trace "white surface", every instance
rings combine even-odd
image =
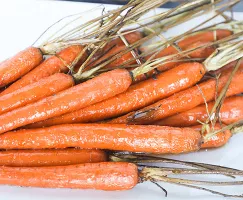
[[[70,14],[82,12],[90,9],[96,6],[95,4],[91,4],[67,2],[45,1],[4,1],[0,0],[0,25],[1,29],[0,36],[0,61],[10,56],[32,44],[39,35],[51,24],[61,18]],[[26,188],[5,186],[0,186],[0,200],[12,200],[16,199],[21,200],[59,200],[102,199],[106,200],[113,199],[120,199],[124,200],[133,199],[151,199],[155,200],[164,198],[164,193],[151,183],[144,183],[137,186],[133,189],[129,191],[117,192],[110,192],[87,190],[53,189]],[[185,155],[173,156],[173,158],[178,158],[182,160],[188,160],[223,165],[236,168],[243,169],[243,150],[242,148],[243,134],[238,134],[233,137],[227,145],[222,148],[208,151],[203,150],[199,152]],[[196,199],[201,200],[205,199],[212,200],[227,199],[212,194],[191,189],[162,183],[161,185],[167,189],[169,193],[167,200],[176,200],[183,199],[192,200]],[[221,191],[241,194],[243,191],[243,186],[237,186],[226,189],[221,189]],[[243,14],[239,13],[235,16],[239,19],[243,19]],[[189,23],[187,23],[183,28],[187,27]],[[112,6],[106,6],[107,8],[114,7]],[[92,13],[89,14],[92,18]],[[195,19],[194,21],[190,23],[195,23]],[[177,31],[183,29],[177,29]]]

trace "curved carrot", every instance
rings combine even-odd
[[[0,184],[13,185],[31,187],[58,188],[88,189],[107,190],[127,190],[133,188],[138,182],[138,170],[136,165],[131,163],[121,162],[102,162],[100,163],[88,163],[76,165],[65,166],[43,167],[0,167]]]
[[[231,131],[229,130],[225,130],[227,131],[221,132],[213,136],[206,141],[202,143],[201,148],[205,149],[206,148],[215,148],[220,147],[224,145],[228,142],[232,135]],[[202,125],[199,125],[195,126],[190,127],[196,130],[199,131],[200,131],[202,127]],[[221,128],[220,124],[215,124],[214,130],[220,130]]]
[[[0,151],[0,166],[24,167],[57,166],[71,165],[84,163],[103,162],[107,161],[107,156],[105,152],[100,150],[96,150],[90,149],[91,150],[81,149],[69,148],[67,149],[55,149],[33,150],[16,150]]]
[[[156,126],[131,125],[129,126],[121,124],[69,124],[65,125],[59,125],[45,128],[33,129],[26,129],[10,132],[0,135],[0,149],[34,149],[55,148],[78,147],[87,149],[92,148],[138,152],[142,152],[162,154],[176,154],[194,151],[197,151],[200,147],[202,141],[202,137],[199,131],[196,131],[190,128],[180,128]]]
[[[0,64],[0,87],[3,87],[13,82],[30,71],[32,69],[38,65],[39,65],[43,58],[41,51],[37,48],[33,47],[30,47],[20,52],[11,58],[8,59],[1,63]]]
[[[51,76],[44,78],[39,81],[32,84],[26,86],[14,92],[1,96],[0,97],[0,114],[2,114],[15,109],[37,101],[45,97],[52,96],[50,95],[56,94],[56,93],[71,87],[74,85],[74,81],[72,77],[68,75],[62,73],[58,73]]]
[[[143,82],[136,84],[132,86],[125,92],[104,101],[90,106],[89,107],[54,118],[41,122],[29,125],[28,127],[41,127],[54,125],[59,124],[77,123],[86,122],[92,122],[106,119],[118,116],[143,107],[146,106],[163,98],[171,95],[179,91],[187,88],[193,85],[199,81],[202,77],[205,72],[203,65],[199,63],[192,63],[188,64],[182,64],[177,67],[159,75],[158,75],[156,79],[149,79]],[[188,77],[188,73],[193,75]]]
[[[175,94],[172,96],[157,102],[156,103],[139,110],[135,112],[132,112],[128,114],[110,121],[108,123],[123,124],[129,123],[134,124],[150,124],[154,122],[165,118],[181,112],[187,111],[199,105],[204,103],[204,98],[208,102],[213,100],[215,97],[217,87],[219,92],[223,88],[231,74],[232,70],[229,69],[223,72],[218,81],[218,84],[215,79],[211,79],[198,85],[188,89]],[[233,78],[228,90],[225,96],[232,96],[243,92],[243,86],[242,82],[243,76],[243,62]]]
[[[58,93],[54,96],[47,97],[34,103],[25,106],[14,110],[4,114],[0,115],[0,134],[10,130],[35,122],[43,120],[77,110],[88,106],[106,99],[116,95],[127,90],[132,83],[132,79],[130,74],[127,70],[123,69],[117,69],[98,75],[97,77]]]
[[[59,52],[56,56],[52,56],[46,60],[38,66],[21,78],[8,87],[7,89],[0,94],[0,96],[13,92],[23,87],[32,83],[36,82],[45,77],[47,77],[53,74],[61,72],[67,72],[68,70],[67,64],[68,65],[70,65],[78,55],[78,54],[82,52],[83,48],[82,46],[78,45],[73,45]]]
[[[167,126],[182,127],[186,127],[196,125],[199,123],[198,121],[204,122],[208,117],[208,114],[206,110],[206,106],[203,104],[192,109],[167,118],[161,120],[154,123],[154,124],[158,125]],[[219,113],[219,117],[221,122],[228,125],[243,119],[243,97],[241,96],[236,96],[232,97],[229,97],[225,99]],[[209,113],[213,107],[215,103],[216,102],[212,102],[208,103],[208,107]]]

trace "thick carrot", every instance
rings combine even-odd
[[[158,125],[167,126],[182,127],[186,127],[195,125],[199,124],[199,121],[204,122],[208,117],[208,115],[205,104],[203,104],[192,109],[167,118],[161,120],[154,123],[154,124]],[[243,119],[243,97],[241,96],[236,96],[232,97],[229,97],[225,99],[219,113],[219,117],[221,122],[228,125]],[[212,102],[208,103],[208,107],[209,113],[213,107],[215,103],[216,102]]]
[[[202,141],[202,137],[199,131],[196,131],[190,128],[179,128],[156,126],[131,125],[129,126],[121,124],[68,124],[66,125],[59,125],[45,128],[33,129],[26,129],[10,132],[0,135],[0,149],[34,149],[55,148],[78,147],[87,149],[92,148],[138,152],[142,152],[162,154],[169,154],[167,153],[176,154],[197,151],[200,147]]]
[[[67,64],[69,66],[83,49],[83,47],[79,45],[73,45],[59,52],[56,56],[52,56],[46,60],[38,66],[14,83],[1,93],[0,96],[13,92],[25,86],[38,81],[39,80],[45,77],[47,77],[53,74],[61,72],[67,72],[68,70]]]
[[[83,149],[69,148],[67,149],[55,149],[33,150],[16,150],[0,151],[0,166],[24,167],[29,167],[52,166],[56,166],[71,165],[84,163],[103,162],[107,161],[107,156],[105,152],[100,150],[95,150],[91,149],[89,150]]]
[[[224,29],[217,29],[219,30],[211,31],[201,32],[181,39],[181,41],[177,42],[178,47],[183,50],[187,50],[195,48],[207,43],[222,39],[228,36],[232,35],[232,31],[231,31]],[[158,73],[158,71],[161,72],[168,70],[178,65],[179,63],[175,61],[176,62],[171,62],[164,64],[160,65],[155,69],[157,70],[153,70],[146,74],[148,76],[141,75],[137,77],[136,78],[136,82],[138,82],[154,75]],[[192,52],[188,55],[193,58],[207,58],[212,52],[215,47],[212,46],[207,48],[196,50],[198,51]],[[159,58],[173,54],[179,53],[178,52],[178,50],[174,47],[172,45],[161,50],[154,58]],[[151,55],[146,57],[147,60]]]
[[[215,148],[220,147],[224,145],[228,142],[232,135],[230,130],[227,130],[223,132],[220,132],[217,134],[213,136],[208,140],[202,143],[201,148],[205,149],[206,148]],[[200,131],[202,127],[202,125],[199,125],[195,126],[190,127],[196,130]],[[215,124],[214,130],[219,130],[223,127],[221,127],[220,124]]]
[[[199,81],[202,77],[205,72],[203,65],[199,63],[191,63],[189,64],[182,64],[177,67],[159,75],[158,75],[156,79],[149,79],[143,82],[136,84],[132,86],[125,92],[104,101],[93,105],[83,109],[41,122],[29,125],[28,127],[36,127],[51,126],[57,124],[79,123],[84,122],[92,122],[106,119],[124,114],[137,109],[141,108],[179,91],[187,88],[193,85]],[[193,75],[188,77],[188,73]]]
[[[138,170],[136,165],[131,163],[121,162],[103,162],[99,163],[88,163],[76,165],[47,167],[0,167],[0,184],[13,185],[31,187],[56,188],[88,189],[107,190],[127,190],[133,188],[138,182]]]
[[[219,92],[225,85],[227,81],[231,74],[232,70],[230,69],[223,72],[218,81],[218,84],[215,79],[211,79],[198,85],[188,89],[175,94],[167,98],[157,102],[156,103],[139,110],[135,112],[132,112],[128,114],[110,121],[108,123],[121,124],[125,124],[129,123],[134,124],[150,124],[165,118],[181,112],[187,111],[199,105],[204,103],[204,99],[208,102],[214,100],[217,88]],[[228,90],[226,94],[227,97],[243,92],[243,86],[242,82],[243,76],[243,62],[233,78]]]
[[[0,134],[5,132],[25,125],[57,116],[80,109],[101,101],[116,95],[122,92],[126,91],[132,82],[132,78],[129,72],[125,69],[117,69],[99,75],[92,79],[63,91],[53,96],[48,97],[31,104],[25,106],[14,110],[4,114],[0,116]]]
[[[1,96],[0,97],[0,114],[7,112],[26,105],[37,101],[45,97],[47,97],[57,93],[61,91],[71,87],[74,85],[74,81],[72,77],[68,75],[62,73],[58,73],[51,76],[41,79],[41,80],[17,90],[14,92]]]
[[[33,47],[30,47],[20,52],[11,58],[1,63],[0,64],[0,87],[3,87],[15,81],[27,73],[32,69],[38,65],[39,65],[43,58],[41,51],[37,48]]]

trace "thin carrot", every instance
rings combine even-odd
[[[227,131],[221,132],[213,136],[206,141],[202,143],[201,148],[205,149],[206,148],[215,148],[220,147],[224,145],[228,142],[232,135],[230,130],[225,130]],[[195,126],[190,127],[196,130],[200,131],[202,127],[202,125],[199,125]],[[221,129],[221,125],[220,124],[215,124],[214,129],[215,130],[219,130]]]
[[[203,104],[192,109],[178,114],[161,120],[154,123],[154,124],[158,125],[167,126],[182,127],[186,127],[196,125],[200,123],[198,121],[203,122],[208,118],[208,114],[206,108],[207,107]],[[235,96],[233,97],[229,97],[225,99],[221,108],[219,112],[219,120],[223,123],[228,125],[243,119],[243,97],[241,96]],[[215,103],[216,102],[211,102],[207,104],[209,112],[210,112],[213,107]]]
[[[138,170],[136,165],[131,163],[120,162],[103,162],[99,163],[88,163],[76,165],[47,167],[0,167],[0,184],[14,185],[21,186],[32,187],[55,188],[62,188],[85,189],[112,190],[127,190],[133,188],[138,182]]]
[[[98,75],[97,77],[58,93],[54,96],[47,97],[34,103],[25,106],[6,113],[1,115],[0,116],[0,134],[5,132],[25,125],[57,116],[83,108],[106,99],[116,95],[127,90],[127,88],[132,84],[132,78],[130,73],[125,69],[117,69]]]
[[[83,48],[82,46],[78,45],[73,45],[59,52],[56,56],[52,56],[46,60],[38,66],[21,78],[15,82],[6,89],[0,94],[0,96],[13,92],[23,87],[32,83],[36,82],[45,77],[47,77],[53,74],[61,72],[65,72],[69,71],[67,66],[71,64],[78,55],[78,54],[82,52]],[[87,56],[85,55],[85,53],[83,57]]]
[[[176,154],[194,151],[196,151],[201,147],[202,137],[199,131],[196,131],[190,128],[179,128],[156,126],[130,125],[116,124],[68,124],[66,125],[59,125],[45,128],[33,129],[26,129],[10,132],[0,135],[0,149],[40,149],[55,148],[78,147],[87,149],[92,148],[138,152],[142,152],[162,154]]]
[[[88,65],[87,64],[86,70],[90,69],[94,66],[99,64],[113,56],[117,54],[118,53],[122,52],[122,50],[126,49],[126,46],[120,37],[111,41],[95,55],[91,58],[91,60]],[[130,60],[129,65],[136,63],[135,59],[131,52],[128,52],[120,57],[114,61],[108,64],[103,68],[106,69],[110,69],[121,66],[124,63],[129,60]],[[136,42],[142,38],[142,33],[138,31],[136,31],[124,35],[124,37],[128,44],[132,44]]]
[[[165,63],[154,70],[151,71],[145,74],[139,75],[141,76],[136,77],[135,83],[145,80],[152,76],[157,74],[171,69],[185,62],[184,60],[179,61],[174,58],[169,62]],[[210,47],[202,48],[201,48],[192,52],[188,55],[190,58],[205,59],[209,57],[216,49],[216,47],[214,46],[208,46]],[[187,46],[184,50],[187,50],[194,49],[201,46],[205,45],[209,42],[205,42],[199,41],[198,42],[192,43],[193,44]]]
[[[71,87],[74,85],[74,81],[72,77],[68,75],[62,73],[58,73],[51,76],[42,79],[32,84],[30,84],[22,88],[17,90],[14,92],[1,96],[0,97],[0,114],[2,114],[15,109],[37,101],[41,99],[52,95]]]
[[[230,76],[232,71],[233,70],[229,69],[223,72],[218,81],[218,84],[215,79],[211,79],[198,85],[188,89],[175,94],[167,98],[157,102],[156,103],[139,110],[135,112],[132,112],[128,114],[110,121],[108,123],[123,124],[129,123],[134,124],[150,124],[165,118],[181,112],[187,111],[199,105],[204,103],[204,99],[208,102],[213,100],[217,91],[215,90],[221,91]],[[228,90],[226,94],[227,97],[235,95],[243,92],[243,86],[242,82],[243,76],[243,62],[233,78]]]
[[[55,149],[33,150],[14,150],[0,151],[0,166],[24,167],[34,167],[53,166],[57,166],[72,165],[84,163],[103,162],[107,161],[107,156],[105,152],[100,150],[96,150],[90,149],[91,150],[72,148],[66,149]]]
[[[37,48],[33,47],[30,47],[20,52],[11,58],[8,59],[1,63],[0,64],[0,88],[5,86],[15,81],[27,73],[32,69],[38,65],[39,65],[43,58],[41,51]]]
[[[217,29],[217,30],[201,32],[193,34],[193,35],[182,38],[178,43],[177,41],[177,46],[182,50],[188,50],[188,49],[197,47],[203,44],[203,43],[207,43],[219,40],[229,36],[232,35],[232,31],[225,29]],[[150,77],[159,72],[156,71],[162,72],[172,68],[179,64],[176,62],[171,62],[164,64],[160,65],[155,69],[157,70],[150,71],[147,75],[147,77]],[[165,48],[164,48],[153,58],[159,58],[173,54],[174,54],[178,53],[178,51],[174,46],[170,46]],[[194,56],[200,56],[200,55],[204,57],[206,56],[205,54],[211,52],[210,48],[206,48],[206,52],[201,51],[204,49],[200,50],[197,50],[197,54],[192,52],[190,56],[194,57],[195,58]],[[138,82],[147,78],[146,77],[141,75],[137,77],[137,82]],[[151,55],[146,57],[147,60]],[[198,52],[203,52],[203,54],[202,54]]]
[[[143,107],[146,106],[163,98],[171,95],[179,91],[187,88],[193,85],[199,81],[202,77],[205,72],[203,65],[199,63],[190,63],[188,64],[182,64],[177,67],[159,75],[154,79],[149,79],[143,82],[136,84],[132,86],[125,92],[106,100],[83,109],[73,112],[64,115],[59,117],[54,118],[41,122],[29,125],[28,127],[38,127],[49,126],[57,124],[79,123],[84,122],[92,122],[106,119],[118,116]],[[193,75],[188,77],[188,73]]]

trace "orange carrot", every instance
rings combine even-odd
[[[183,38],[178,42],[177,43],[178,47],[183,50],[187,50],[195,48],[207,43],[222,39],[231,35],[232,35],[232,31],[224,29],[218,29],[218,30],[202,32],[197,33],[193,35]],[[176,62],[171,62],[164,64],[160,65],[154,70],[147,73],[147,76],[142,75],[137,77],[137,82],[138,82],[154,75],[158,73],[158,71],[161,72],[168,70],[178,65],[179,63],[175,61]],[[209,48],[200,49],[188,55],[192,57],[193,58],[201,58],[208,57],[212,52],[214,48],[215,47],[207,47]],[[173,54],[179,53],[178,52],[178,50],[174,47],[172,45],[161,50],[154,58],[154,59],[159,58]],[[147,60],[151,55],[146,57]]]
[[[47,77],[53,74],[61,72],[67,72],[68,70],[67,64],[69,66],[83,49],[83,47],[79,45],[73,45],[59,52],[56,56],[52,56],[46,60],[41,64],[28,73],[10,86],[0,94],[0,96],[10,93],[11,93],[25,86],[38,81],[39,80],[45,77]],[[86,55],[85,53],[84,58]]]
[[[24,167],[29,167],[52,166],[71,165],[85,163],[101,162],[105,162],[107,159],[106,153],[103,151],[90,149],[92,150],[80,149],[69,148],[67,149],[55,149],[33,150],[16,150],[0,151],[0,166]]]
[[[45,97],[47,97],[57,93],[58,92],[64,90],[73,86],[74,85],[74,81],[72,77],[68,75],[60,73],[58,73],[51,76],[41,79],[41,80],[17,90],[14,92],[1,96],[0,97],[0,114],[7,112],[26,105],[37,101]]]
[[[38,65],[39,65],[43,58],[42,55],[41,51],[37,48],[33,47],[30,47],[20,52],[11,58],[8,59],[1,63],[0,64],[0,87],[3,87],[15,81],[19,78],[27,73],[32,69]]]
[[[121,52],[126,49],[126,46],[123,41],[119,38],[117,38],[108,43],[106,46],[96,53],[91,60],[86,68],[86,70],[90,69],[94,66],[100,64],[113,56],[114,56],[120,52]],[[129,60],[130,60],[129,64],[131,65],[132,64],[136,63],[136,62],[131,52],[129,52],[125,54],[118,58],[114,61],[108,64],[103,68],[106,69],[110,69],[121,66],[124,63]],[[138,31],[130,33],[124,35],[124,37],[128,43],[128,44],[132,44],[136,42],[142,38],[142,33]]]
[[[98,75],[97,77],[58,93],[54,96],[51,96],[43,99],[36,102],[14,110],[1,115],[0,116],[0,134],[5,132],[25,125],[57,116],[80,109],[101,101],[116,95],[122,92],[126,91],[132,82],[132,78],[130,73],[125,69],[117,69]]]
[[[202,77],[205,72],[203,65],[199,63],[188,63],[186,64],[182,64],[177,67],[159,75],[158,75],[156,79],[149,79],[143,82],[136,84],[132,86],[125,92],[104,101],[82,109],[77,111],[66,114],[65,115],[34,124],[31,124],[27,127],[38,127],[51,126],[57,124],[79,123],[84,122],[92,122],[106,119],[118,116],[143,107],[146,106],[163,98],[171,95],[179,91],[187,88],[193,85],[199,81]],[[193,74],[192,76],[188,76],[188,74]]]
[[[202,137],[199,131],[196,131],[190,128],[179,128],[156,126],[130,125],[130,126],[119,124],[68,124],[66,125],[59,125],[45,128],[33,129],[26,129],[10,132],[0,135],[0,149],[40,149],[55,148],[78,147],[87,149],[92,148],[138,152],[142,152],[162,154],[169,154],[167,153],[176,154],[197,151],[200,147],[202,141]]]
[[[127,190],[133,188],[138,182],[138,170],[136,165],[131,163],[121,162],[102,162],[100,163],[88,163],[76,165],[63,166],[39,167],[0,167],[0,184],[13,185],[31,187],[58,188],[88,189],[107,190]]]
[[[175,94],[167,98],[157,102],[156,103],[139,110],[135,112],[132,112],[128,114],[110,121],[109,123],[121,124],[125,124],[129,123],[134,124],[150,124],[154,122],[165,118],[181,112],[187,111],[199,105],[204,103],[204,98],[208,102],[213,100],[215,97],[217,87],[220,92],[230,76],[232,71],[233,70],[229,69],[223,72],[218,81],[218,84],[215,79],[211,79],[198,85],[188,89]],[[243,62],[233,78],[228,90],[225,96],[232,96],[243,92],[243,86],[242,82],[243,76]]]
[[[230,130],[227,130],[223,132],[220,132],[217,134],[213,136],[208,140],[202,143],[201,148],[205,149],[206,148],[215,148],[220,147],[224,145],[228,142],[232,135]],[[196,126],[190,127],[198,131],[200,131],[202,127],[202,125],[198,125]],[[220,130],[221,128],[220,124],[215,124],[214,130]]]
[[[167,126],[182,127],[186,127],[195,125],[199,124],[199,121],[203,122],[208,118],[208,114],[206,110],[206,106],[203,104],[192,109],[167,118],[161,120],[154,123],[154,124],[158,125]],[[243,119],[243,97],[241,96],[233,96],[235,97],[230,97],[225,99],[219,113],[219,120],[223,123],[228,125]],[[213,107],[215,103],[216,102],[212,102],[208,103],[208,107],[209,113]]]

